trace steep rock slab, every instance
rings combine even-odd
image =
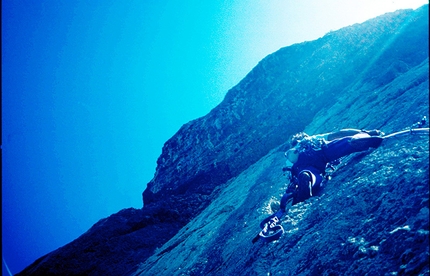
[[[165,145],[159,160],[156,174],[143,195],[145,204],[142,210],[127,209],[102,220],[79,238],[67,245],[41,258],[23,271],[20,275],[119,275],[144,272],[137,267],[140,262],[145,267],[145,260],[155,264],[154,269],[161,268],[159,263],[150,256],[157,247],[161,247],[154,256],[163,257],[181,246],[188,238],[172,240],[162,248],[164,243],[177,234],[187,236],[199,231],[186,232],[194,226],[189,221],[203,221],[200,212],[209,218],[211,212],[224,219],[218,228],[209,231],[214,237],[197,249],[201,254],[190,253],[185,265],[189,274],[200,272],[214,273],[219,270],[226,273],[244,271],[259,273],[272,267],[271,250],[246,252],[249,238],[254,235],[259,221],[268,213],[268,207],[285,189],[279,169],[283,146],[275,150],[276,158],[268,156],[263,158],[267,163],[260,163],[261,167],[252,165],[277,146],[282,144],[288,136],[308,126],[308,130],[330,130],[341,127],[369,127],[373,121],[394,128],[402,126],[409,120],[394,113],[395,108],[389,103],[402,96],[402,112],[409,112],[419,105],[419,109],[411,118],[425,110],[425,102],[428,107],[428,78],[408,76],[408,85],[400,86],[396,85],[405,74],[427,70],[423,64],[428,55],[428,6],[417,11],[403,11],[385,15],[376,19],[331,33],[316,41],[303,43],[284,48],[266,58],[242,81],[228,93],[224,101],[206,116],[186,124]],[[252,183],[251,192],[244,191],[246,199],[242,196],[235,201],[223,203],[206,208],[213,200],[228,199],[226,192],[247,168],[254,168],[259,175],[249,176],[246,182]],[[414,48],[409,54],[415,58],[408,59],[407,46],[399,52],[395,42],[405,36]],[[367,106],[381,107],[380,112],[359,117],[353,110],[363,113]],[[386,62],[396,66],[380,68],[379,57],[388,52],[392,52]],[[308,208],[298,208],[296,213],[290,213],[297,221],[307,213]],[[418,98],[405,97],[413,88],[422,92]],[[377,101],[386,101],[391,108],[389,112],[382,112],[386,106]],[[405,253],[404,260],[416,260],[413,254]],[[384,91],[395,92],[393,96],[389,94],[379,95]],[[302,234],[297,234],[293,240],[298,241]],[[199,232],[202,239],[206,232]],[[192,252],[198,252],[195,245]],[[205,257],[207,262],[198,260]],[[427,90],[421,90],[426,84]],[[178,232],[185,225],[189,226]]]
[[[401,11],[385,15],[372,20],[333,32],[318,40],[294,45],[284,48],[262,60],[240,83],[229,91],[223,102],[206,116],[193,121],[185,125],[164,145],[154,177],[143,194],[144,208],[161,208],[174,209],[181,213],[182,222],[187,222],[201,212],[216,194],[216,188],[241,172],[282,142],[292,134],[303,129],[321,109],[330,108],[338,99],[359,95],[355,92],[364,85],[361,93],[368,93],[377,87],[389,83],[392,79],[385,74],[380,74],[386,64],[401,64],[392,68],[393,74],[401,74],[428,58],[428,16],[425,8],[417,11]],[[415,47],[409,49],[402,44],[406,40]]]
[[[364,222],[355,226],[355,232],[362,232],[369,236],[375,233],[383,233],[377,242],[373,239],[370,243],[364,237],[344,236],[339,248],[324,249],[332,240],[326,239],[321,247],[327,254],[333,250],[344,263],[330,267],[330,262],[325,263],[316,256],[298,270],[297,263],[302,262],[312,255],[315,234],[304,231],[303,236],[310,235],[309,247],[301,257],[285,266],[278,267],[279,275],[291,275],[315,273],[321,273],[325,271],[358,273],[373,272],[377,274],[384,272],[418,272],[426,268],[426,262],[428,254],[428,222],[425,218],[428,211],[428,157],[428,138],[418,138],[411,136],[403,140],[386,141],[382,147],[360,162],[363,155],[359,154],[348,163],[359,166],[344,173],[339,173],[338,180],[328,183],[341,185],[355,181],[361,185],[354,186],[357,190],[348,195],[349,189],[332,191],[334,195],[316,208],[329,208],[334,221],[339,220],[340,227],[325,229],[326,220],[320,215],[308,208],[315,199],[303,204],[302,208],[293,209],[287,224],[290,228],[287,233],[296,233],[300,228],[290,226],[300,222],[306,212],[313,212],[305,226],[309,229],[314,222],[319,220],[319,231],[326,231],[328,236],[333,239],[335,235],[344,235],[357,220]],[[272,198],[265,192],[275,185],[282,191],[285,187],[275,183],[280,179],[279,172],[273,168],[273,172],[266,169],[278,161],[271,159],[274,154],[270,154],[237,177],[205,211],[183,229],[161,249],[143,264],[136,274],[165,272],[181,275],[215,274],[231,272],[242,273],[251,267],[255,270],[249,275],[270,273],[272,264],[267,258],[271,254],[255,256],[242,248],[249,248],[247,241],[242,235],[249,239],[246,214],[255,208],[266,215]],[[398,130],[414,122],[424,114],[428,114],[428,58],[420,63],[415,62],[415,66],[387,81],[373,90],[368,90],[370,86],[362,85],[350,99],[341,99],[332,107],[321,112],[307,128],[313,134],[316,130],[329,131],[346,125],[359,127],[378,126],[387,132]],[[394,240],[391,236],[399,231],[411,234],[403,235],[394,253],[386,249],[380,254],[380,244],[387,247],[386,236],[390,239],[390,249]],[[255,193],[265,194],[267,202],[259,206],[250,200],[245,200],[246,196]],[[331,201],[338,201],[337,196],[347,198],[341,207],[335,204],[330,206]],[[349,201],[361,193],[357,210]],[[344,246],[352,246],[352,252],[338,252]],[[380,196],[380,186],[385,187],[386,200]],[[399,221],[410,223],[396,227],[398,217],[405,217]],[[385,207],[381,210],[372,205],[372,200]],[[242,266],[237,265],[243,256],[249,257]],[[261,189],[254,189],[257,181],[262,181]],[[175,258],[175,262],[166,263],[162,260]],[[347,209],[344,215],[340,216],[339,211]],[[387,215],[387,208],[396,209]],[[221,211],[227,208],[231,211],[226,214]],[[412,231],[409,224],[418,225]],[[298,239],[292,239],[291,245],[295,245]],[[377,71],[384,76],[385,69]],[[406,202],[415,202],[413,207]],[[328,255],[327,259],[333,259],[333,255]],[[415,189],[419,190],[419,194],[413,193]],[[392,262],[386,262],[386,258],[392,259]],[[377,265],[373,264],[378,255]],[[370,221],[373,227],[368,230]],[[262,258],[261,263],[255,259]],[[405,183],[401,187],[397,183]],[[390,194],[391,189],[397,190]],[[241,233],[235,236],[236,231]],[[278,162],[276,168],[281,166]]]
[[[346,158],[332,180],[327,182],[322,195],[292,207],[283,223],[286,233],[278,242],[252,245],[250,241],[258,231],[258,223],[265,217],[269,215],[286,188],[281,169],[284,161],[282,152],[286,145],[279,146],[239,175],[229,181],[221,192],[204,211],[189,223],[175,236],[143,263],[133,275],[159,274],[182,275],[361,275],[368,273],[375,275],[383,275],[391,273],[417,275],[428,270],[428,226],[429,137],[410,136],[402,138],[393,138],[384,142],[380,148]],[[385,132],[399,130],[413,123],[423,115],[429,112],[428,58],[384,85],[368,92],[367,86],[362,86],[348,102],[339,102],[319,114],[306,129],[312,133],[316,130],[326,131],[343,126],[363,127],[380,125]]]

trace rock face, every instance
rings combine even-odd
[[[377,149],[347,157],[332,179],[326,183],[322,194],[290,208],[283,222],[286,233],[277,242],[252,244],[251,240],[259,231],[259,222],[271,213],[286,187],[286,178],[281,170],[284,164],[283,152],[287,149],[286,141],[292,134],[303,130],[311,134],[331,131],[346,127],[357,128],[377,128],[389,133],[411,125],[429,112],[428,4],[419,9],[394,12],[328,34],[320,39],[283,48],[265,58],[237,85],[230,90],[222,103],[205,116],[187,123],[164,145],[154,177],[143,193],[143,209],[126,209],[101,220],[79,238],[39,259],[18,275],[365,275],[428,275],[429,239],[429,182],[428,137],[409,136],[387,140]]]

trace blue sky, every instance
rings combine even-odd
[[[142,208],[141,194],[155,172],[156,161],[163,145],[183,124],[206,114],[222,100],[227,91],[240,81],[261,59],[282,47],[319,38],[330,31],[361,22],[387,12],[402,8],[417,8],[429,1],[363,0],[334,0],[178,1],[153,0],[137,1],[54,1],[2,0],[2,232],[3,274],[18,272],[41,256],[77,238],[99,220],[125,208]]]

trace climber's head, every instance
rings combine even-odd
[[[290,142],[291,147],[295,147],[299,142],[303,140],[307,137],[309,137],[309,135],[303,132],[300,132],[296,134],[291,137]]]

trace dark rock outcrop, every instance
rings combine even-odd
[[[391,275],[415,275],[428,272],[429,239],[428,137],[417,138],[413,136],[385,141],[382,147],[365,153],[352,155],[325,186],[323,194],[291,208],[284,222],[286,233],[277,243],[251,245],[250,241],[259,229],[258,224],[267,215],[285,190],[285,177],[282,172],[285,143],[289,136],[304,129],[309,133],[327,132],[344,127],[365,128],[379,128],[388,133],[404,128],[427,114],[429,109],[428,54],[428,4],[417,10],[402,10],[333,32],[317,40],[285,47],[263,59],[242,81],[228,92],[223,102],[207,115],[184,125],[164,146],[154,177],[143,194],[144,205],[143,209],[126,209],[100,221],[75,241],[39,259],[18,275],[306,275]]]

